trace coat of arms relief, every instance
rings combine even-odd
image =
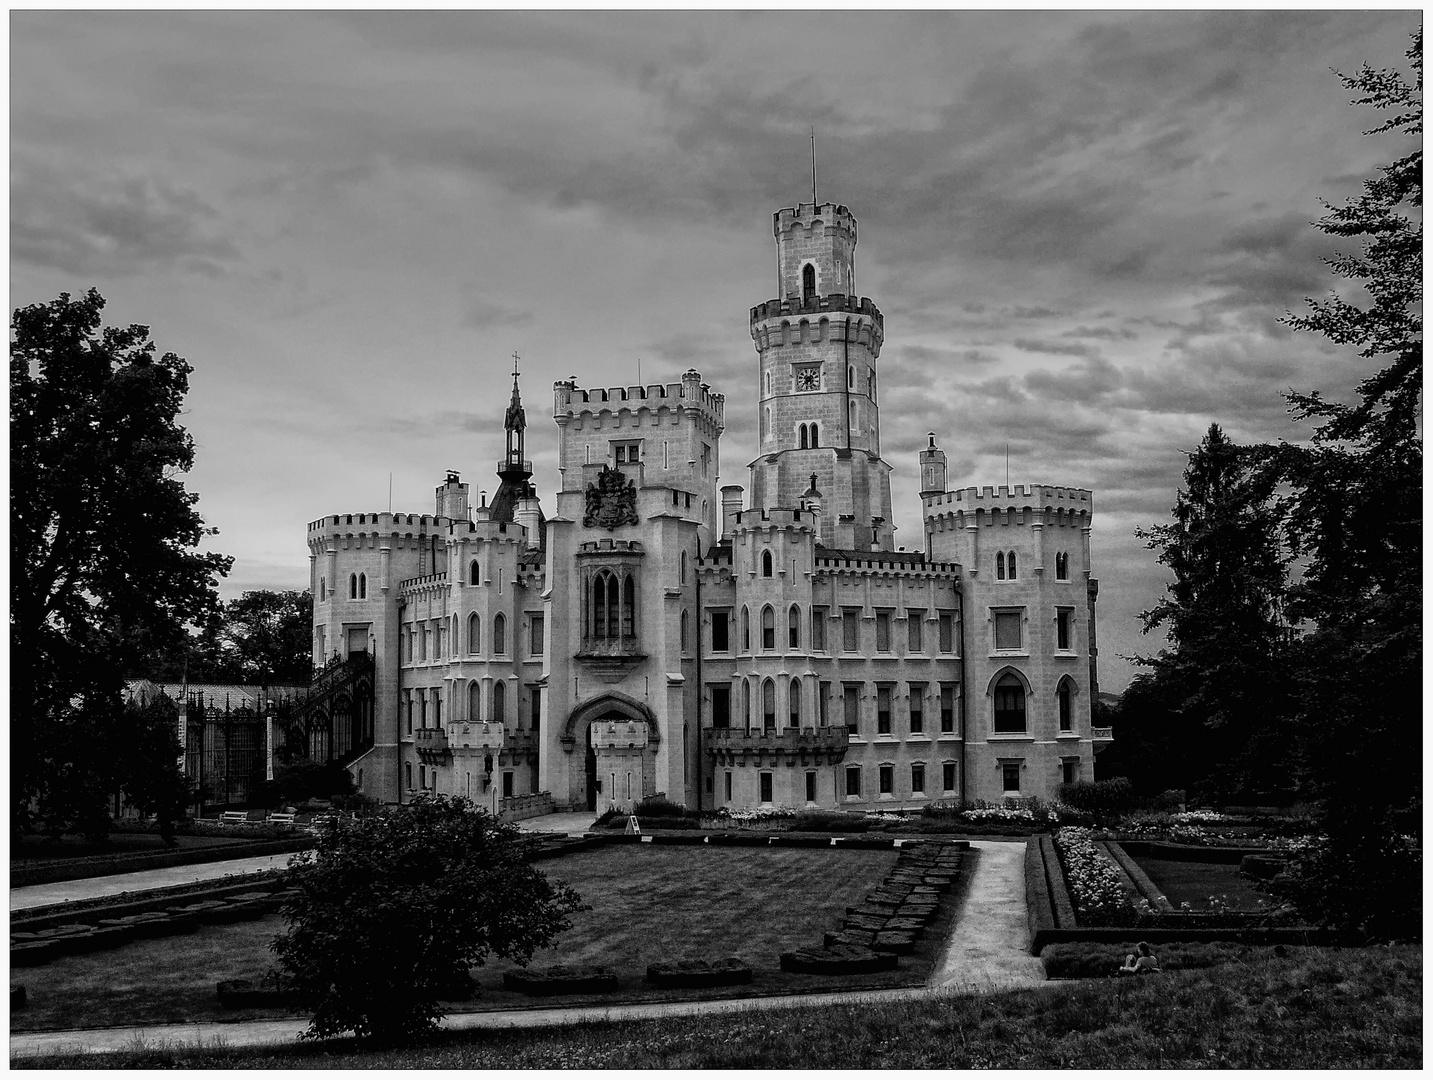
[[[639,523],[636,507],[636,493],[635,484],[627,479],[620,471],[605,465],[598,475],[596,482],[587,486],[586,493],[586,507],[583,522],[584,527],[594,527],[612,530],[620,526]]]

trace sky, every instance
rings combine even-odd
[[[221,593],[308,586],[307,522],[327,514],[387,510],[397,510],[429,513],[446,469],[493,493],[513,351],[520,352],[535,482],[549,503],[557,481],[551,383],[573,375],[586,387],[673,379],[692,366],[727,399],[721,482],[744,484],[755,449],[757,367],[748,310],[777,293],[771,213],[810,198],[810,128],[815,127],[820,199],[847,204],[859,222],[857,284],[885,313],[881,408],[883,456],[891,463],[898,546],[922,546],[916,455],[931,430],[950,457],[950,486],[997,484],[1010,481],[1092,488],[1102,690],[1119,692],[1161,638],[1141,635],[1138,613],[1156,604],[1169,577],[1134,531],[1169,518],[1186,458],[1213,421],[1237,441],[1303,440],[1282,395],[1315,387],[1344,400],[1367,371],[1353,352],[1279,322],[1337,284],[1321,261],[1339,247],[1310,224],[1406,147],[1396,136],[1363,137],[1376,115],[1355,107],[1332,70],[1401,66],[1417,11],[873,13],[817,9],[776,13],[368,12],[11,12],[11,308],[99,288],[110,324],[141,323],[194,367],[184,421],[198,448],[188,481],[219,550],[236,558]]]

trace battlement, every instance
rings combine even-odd
[[[818,526],[817,514],[810,510],[769,508],[753,508],[735,512],[734,530],[769,528],[797,528],[813,530]]]
[[[804,301],[799,297],[771,299],[750,309],[750,321],[754,329],[761,322],[771,319],[814,314],[847,312],[870,317],[883,326],[883,316],[879,308],[867,297],[859,297],[836,293],[816,296]]]
[[[410,529],[415,526],[425,531],[438,531],[454,523],[452,519],[435,515],[377,512],[353,514],[337,514],[321,518],[308,524],[307,530],[310,535],[321,533],[333,535],[344,535],[352,532],[352,526],[363,526],[365,532],[396,533],[402,527]],[[456,521],[459,526],[465,523]]]
[[[985,510],[1021,510],[1092,514],[1093,506],[1092,490],[1041,485],[1021,485],[1017,484],[966,488],[928,496],[922,499],[923,508],[927,515]]]
[[[833,203],[801,203],[794,207],[780,209],[773,214],[773,235],[779,239],[789,236],[798,228],[809,230],[818,224],[848,233],[852,244],[856,244],[857,222],[847,206]]]
[[[927,561],[923,552],[864,552],[827,549],[817,549],[815,561],[816,571],[861,571],[912,572],[941,575],[959,575],[961,568],[957,563]]]
[[[448,573],[444,571],[439,573],[420,576],[399,581],[399,591],[405,591],[426,586],[446,585],[448,581]]]
[[[619,553],[643,554],[644,549],[640,541],[618,539],[610,537],[605,537],[598,540],[581,542],[578,554]]]
[[[598,414],[619,412],[625,409],[636,413],[665,406],[669,408],[696,408],[704,412],[717,425],[724,426],[724,395],[711,390],[695,369],[689,369],[679,382],[618,387],[579,389],[574,379],[554,382],[554,417],[561,418],[584,412]]]

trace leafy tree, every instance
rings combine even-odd
[[[313,852],[299,858],[288,872],[288,881],[300,891],[284,908],[290,927],[272,943],[295,1004],[314,1010],[307,1038],[325,1038],[349,1031],[382,1043],[408,1042],[433,1031],[441,1014],[438,1001],[491,954],[526,964],[534,952],[570,925],[566,915],[583,908],[579,896],[565,885],[551,882],[531,864],[516,827],[497,820],[463,798],[425,797],[322,833]]]
[[[1250,448],[1236,446],[1215,423],[1190,458],[1170,523],[1137,532],[1175,574],[1161,602],[1141,615],[1146,633],[1166,625],[1172,648],[1158,657],[1143,660],[1164,684],[1178,686],[1186,695],[1178,711],[1198,732],[1181,751],[1191,758],[1206,794],[1228,797],[1234,793],[1263,795],[1292,783],[1279,764],[1285,757],[1280,718],[1286,715],[1282,671],[1289,634],[1282,610],[1288,563],[1279,543],[1280,519],[1273,481]]]
[[[1290,485],[1286,537],[1307,566],[1289,593],[1289,610],[1316,624],[1298,649],[1300,698],[1309,782],[1324,802],[1323,828],[1329,837],[1327,848],[1301,861],[1300,899],[1335,922],[1378,927],[1378,933],[1417,932],[1417,911],[1402,900],[1418,893],[1417,860],[1411,853],[1421,797],[1421,627],[1422,453],[1419,429],[1422,377],[1422,266],[1421,27],[1407,53],[1414,79],[1366,66],[1341,80],[1359,95],[1352,103],[1389,111],[1388,119],[1365,133],[1413,136],[1420,144],[1364,182],[1364,191],[1315,223],[1324,233],[1360,241],[1361,250],[1326,259],[1334,274],[1352,284],[1347,294],[1309,301],[1307,313],[1285,319],[1296,330],[1321,334],[1381,368],[1358,385],[1356,404],[1328,401],[1317,391],[1288,395],[1294,419],[1318,423],[1309,445],[1266,447],[1270,475]]]
[[[101,327],[102,296],[92,289],[78,300],[65,293],[50,303],[16,309],[11,324],[11,686],[12,823],[23,827],[37,798],[43,816],[83,820],[88,830],[98,829],[109,793],[91,734],[121,713],[122,678],[148,655],[178,644],[187,625],[200,623],[216,609],[215,577],[228,572],[232,559],[195,550],[207,531],[181,478],[194,460],[193,442],[178,420],[191,368],[172,352],[157,357],[146,326]]]
[[[237,659],[237,665],[245,681],[268,685],[272,683],[307,684],[312,673],[312,599],[309,591],[248,591],[225,605],[222,638]]]

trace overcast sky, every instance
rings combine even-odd
[[[1133,530],[1168,517],[1188,450],[1213,420],[1239,441],[1297,438],[1280,396],[1291,386],[1345,395],[1364,372],[1349,351],[1282,328],[1278,317],[1333,286],[1320,258],[1336,248],[1309,224],[1405,146],[1360,132],[1376,124],[1329,71],[1401,65],[1417,12],[969,13],[873,14],[816,10],[774,14],[12,12],[11,19],[11,307],[99,287],[112,323],[140,322],[194,366],[186,423],[199,448],[189,484],[235,567],[223,592],[307,586],[306,522],[328,513],[382,510],[393,509],[429,512],[445,469],[492,493],[511,352],[520,351],[535,479],[549,506],[557,478],[551,383],[570,374],[593,387],[659,380],[694,366],[727,398],[722,481],[744,484],[755,444],[757,369],[748,308],[776,294],[771,212],[810,197],[809,126],[816,126],[821,199],[846,203],[858,219],[857,284],[886,314],[881,438],[893,475],[898,545],[921,546],[916,455],[930,429],[951,457],[951,486],[1003,483],[1008,440],[1010,480],[1094,488],[1102,689],[1122,690],[1132,670],[1118,655],[1153,651],[1135,616],[1158,600],[1165,577]]]

